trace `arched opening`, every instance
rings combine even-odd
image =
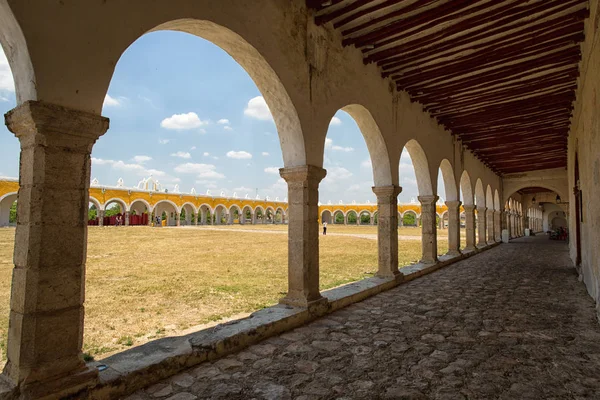
[[[486,235],[486,217],[485,212],[486,202],[485,193],[482,181],[478,178],[475,185],[475,201],[476,211],[475,209],[476,217],[476,227],[477,247],[485,247],[487,244]]]
[[[336,210],[333,215],[334,221],[334,223],[340,225],[344,225],[345,223],[345,217],[344,213],[340,210]]]
[[[17,218],[17,193],[10,193],[5,195],[0,198],[0,227],[16,226]]]
[[[284,210],[280,207],[278,207],[275,212],[274,223],[277,224],[284,224],[285,222],[285,215]]]
[[[274,224],[275,212],[273,208],[271,207],[267,207],[265,211],[265,219],[266,217],[265,223],[272,224]]]
[[[199,223],[202,225],[212,225],[213,223],[213,213],[212,209],[209,205],[205,204],[202,204],[199,210]]]
[[[214,213],[213,224],[216,225],[224,225],[228,224],[228,209],[223,205],[220,204],[215,207]]]
[[[180,218],[180,225],[189,226],[194,224],[194,221],[197,217],[196,213],[197,215],[196,209],[194,205],[190,203],[186,203],[181,207]]]
[[[359,213],[359,224],[362,225],[373,225],[372,214],[368,211],[364,210]]]
[[[403,194],[405,185],[407,189],[405,196],[411,196],[411,203],[416,204],[420,204],[420,211],[417,225],[421,225],[421,255],[420,260],[424,263],[428,264],[436,262],[438,253],[436,213],[438,199],[433,187],[428,159],[421,145],[415,140],[411,139],[405,145],[401,155],[399,169],[400,183],[403,188]],[[404,260],[409,262],[415,260]]]
[[[157,222],[158,226],[177,226],[177,223],[179,215],[178,207],[170,201],[162,200],[157,203],[154,207],[154,219],[158,218]]]
[[[352,210],[346,213],[346,222],[347,226],[349,224],[357,225],[359,224],[358,215],[356,211]]]
[[[129,225],[134,226],[141,226],[148,225],[152,223],[151,214],[152,216],[151,208],[148,202],[141,199],[132,201],[130,208]]]
[[[324,210],[321,214],[321,221],[322,225],[324,223],[331,224],[332,222],[332,216],[331,211],[327,210]]]
[[[253,212],[251,207],[249,206],[245,206],[242,211],[242,214],[240,220],[240,224],[244,224],[248,223],[252,224]]]
[[[241,224],[241,211],[240,207],[236,205],[232,205],[229,209],[229,214],[228,223],[229,225],[236,224]]]
[[[406,210],[402,216],[403,227],[407,227],[416,228],[418,227],[418,218],[417,213],[411,210]]]
[[[104,205],[104,211],[103,226],[120,226],[125,225],[125,213],[127,210],[127,206],[123,200],[117,199],[109,199]]]
[[[438,201],[437,210],[440,215],[437,222],[437,238],[438,236],[437,244],[438,256],[448,254],[454,256],[460,254],[460,238],[461,234],[458,216],[459,215],[458,202],[458,189],[452,164],[447,159],[443,159],[440,164],[438,171],[437,185]],[[451,214],[447,211],[453,207]],[[450,215],[452,215],[453,221],[450,220]]]
[[[465,169],[461,175],[459,184],[460,192],[460,197],[462,202],[461,225],[464,225],[464,238],[461,234],[461,248],[467,251],[475,250],[476,238],[475,205],[472,182],[469,174]]]
[[[254,210],[254,219],[253,224],[264,224],[266,223],[266,219],[265,212],[263,208],[259,206],[256,206]]]

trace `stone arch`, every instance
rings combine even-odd
[[[538,187],[546,189],[553,191],[559,195],[561,199],[565,199],[569,198],[567,193],[564,189],[548,183],[541,181],[540,182],[536,181],[535,183],[529,182],[522,182],[512,183],[504,187],[504,195],[507,199],[517,192],[523,189],[531,187]]]
[[[488,210],[493,210],[494,208],[493,193],[490,185],[487,185],[486,192],[486,206]]]
[[[415,139],[411,139],[404,146],[407,150],[411,158],[415,172],[419,196],[429,196],[434,194],[433,189],[428,161],[425,153],[422,147]]]
[[[213,211],[214,217],[214,224],[217,225],[221,225],[225,216],[228,212],[228,207],[227,207],[221,203],[214,207],[214,213]]]
[[[278,132],[285,167],[301,166],[306,164],[306,156],[304,139],[300,120],[296,108],[289,95],[283,83],[273,68],[256,48],[240,35],[229,28],[206,19],[190,18],[179,18],[161,23],[153,27],[149,26],[147,31],[135,37],[131,37],[127,48],[144,34],[157,31],[168,30],[183,32],[191,34],[211,42],[225,51],[247,72],[258,88],[270,110]],[[111,77],[114,72],[114,67],[110,72],[104,85],[104,92],[97,95],[92,104],[92,109],[100,111]],[[118,55],[119,59],[127,49],[123,48]]]
[[[162,217],[163,211],[166,215],[166,226],[176,226],[177,222],[177,217],[179,216],[180,210],[178,206],[173,202],[169,200],[160,200],[155,204],[153,210],[156,217],[160,217],[162,221]]]
[[[18,192],[12,192],[4,195],[0,197],[0,227],[5,226],[10,226],[10,210],[14,202],[18,200]]]
[[[367,108],[359,104],[349,104],[340,109],[349,114],[354,120],[358,126],[365,141],[370,157],[372,165],[374,186],[387,186],[393,184],[392,177],[392,172],[387,147],[379,127],[371,113]]]
[[[458,192],[453,168],[451,164],[447,159],[443,159],[440,164],[439,170],[441,171],[445,189],[445,195],[446,201],[454,201],[458,200]]]
[[[406,226],[418,226],[418,220],[419,216],[416,211],[412,210],[408,209],[410,210],[406,210],[401,216],[403,225]],[[407,225],[405,221],[405,216],[408,214],[413,214],[414,216],[414,221],[415,221],[414,225]]]
[[[373,218],[373,214],[371,211],[364,209],[359,212],[358,211],[359,224],[363,224],[362,219],[362,215],[367,214],[369,217],[369,225],[372,218]]]
[[[500,211],[500,199],[498,190],[496,189],[494,192],[494,210],[496,211]]]
[[[119,198],[115,197],[108,200],[103,204],[103,206],[102,210],[105,211],[107,210],[107,206],[112,203],[116,203],[120,205],[121,209],[121,212],[124,213],[129,210],[127,203],[123,200]]]
[[[249,211],[250,216],[250,220],[252,220],[253,212],[253,210],[251,206],[249,205],[245,205],[242,209],[242,218],[240,219],[240,223],[243,224],[245,224],[247,220],[247,214]]]
[[[229,224],[233,224],[235,220],[235,210],[237,210],[238,214],[238,223],[240,223],[242,215],[242,209],[238,204],[234,204],[229,207],[228,213],[229,211],[229,217],[228,222]]]
[[[179,214],[180,220],[181,218],[181,214],[184,210],[185,212],[185,225],[191,225],[193,220],[197,215],[197,211],[196,207],[193,203],[189,202],[187,202],[182,205],[180,209]],[[183,221],[181,223],[183,226]]]
[[[203,202],[198,209],[198,213],[200,217],[200,223],[201,225],[205,225],[209,222],[209,218],[212,225],[212,221],[211,217],[213,213],[213,209],[212,208],[209,204],[204,203]]]
[[[265,210],[265,218],[268,220],[266,221],[272,223],[274,222],[275,210],[272,206],[267,206]],[[267,218],[270,217],[270,220]]]
[[[338,210],[333,211],[332,215],[333,221],[333,223],[337,223],[337,215],[340,214],[341,214],[342,220],[341,224],[343,224],[345,221],[345,215],[343,211],[338,209]]]
[[[320,216],[321,218],[321,223],[325,223],[331,224],[333,221],[333,216],[332,212],[328,209],[326,209],[322,211]]]
[[[89,202],[93,204],[94,204],[97,210],[101,210],[101,205],[100,201],[93,197],[94,196],[89,196]],[[0,201],[2,201],[2,197],[0,197]]]
[[[460,183],[460,190],[461,188],[463,198],[462,201],[464,205],[473,205],[474,203],[473,187],[471,182],[471,178],[466,170],[464,170],[461,176]]]
[[[485,193],[484,191],[482,182],[480,178],[478,178],[476,182],[475,189],[475,201],[477,205],[477,207],[484,207],[486,204]]]
[[[0,42],[8,61],[12,74],[15,85],[15,90],[17,105],[29,100],[38,100],[35,71],[33,67],[26,40],[19,24],[6,0],[0,0]]]

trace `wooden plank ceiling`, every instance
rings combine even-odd
[[[343,46],[354,46],[362,51],[365,63],[377,63],[383,76],[391,78],[399,90],[403,90],[464,143],[478,158],[499,175],[567,166],[567,140],[576,87],[585,19],[589,13],[587,0],[307,0],[307,6],[315,10],[315,22],[319,25],[330,23],[341,32]]]

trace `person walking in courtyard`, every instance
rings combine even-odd
[[[323,235],[326,235],[327,227],[327,222],[323,222]]]

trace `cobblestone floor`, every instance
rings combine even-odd
[[[516,240],[329,315],[306,326],[267,340],[244,351],[212,363],[206,363],[130,396],[130,400],[151,399],[191,400],[196,398],[237,399],[563,399],[600,398],[600,327],[595,317],[594,305],[570,264],[565,244],[547,240],[546,236]]]

